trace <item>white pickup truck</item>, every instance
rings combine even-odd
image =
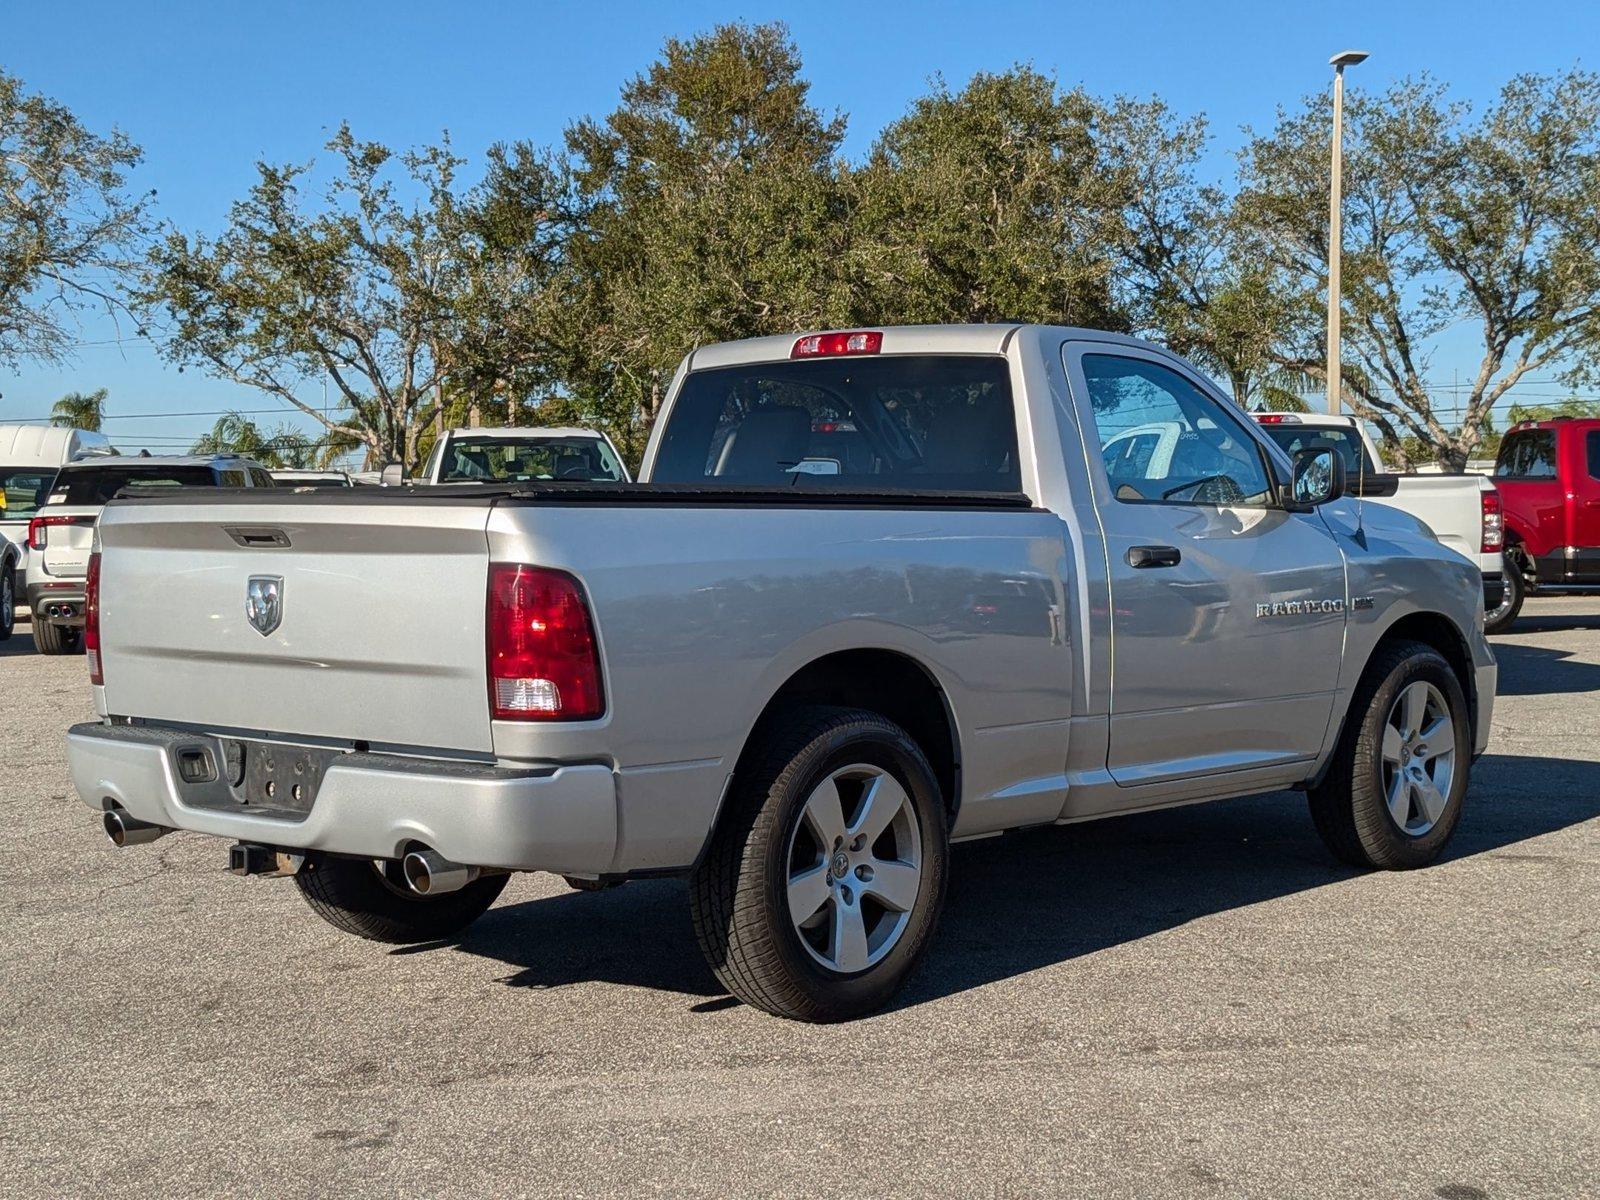
[[[840,331],[700,347],[678,369],[635,484],[556,481],[376,489],[190,491],[115,500],[100,517],[84,637],[99,719],[68,732],[73,783],[118,846],[152,841],[178,828],[229,839],[236,873],[292,876],[318,916],[356,935],[401,943],[453,936],[492,905],[511,871],[546,870],[603,884],[651,874],[683,876],[700,945],[724,987],[749,1003],[800,1020],[841,1020],[885,1003],[930,943],[957,839],[1284,788],[1305,790],[1314,828],[1342,861],[1393,870],[1430,863],[1450,839],[1491,724],[1497,668],[1483,635],[1479,572],[1407,514],[1344,497],[1344,458],[1324,446],[1289,457],[1206,379],[1174,355],[1127,337],[1082,329],[990,325]],[[1183,431],[1162,461],[1117,455],[1122,433],[1172,423]]]
[[[1388,471],[1372,438],[1362,424],[1352,416],[1327,414],[1255,413],[1255,418],[1272,440],[1290,454],[1315,446],[1332,446],[1344,457],[1351,495],[1407,513],[1421,520],[1443,544],[1479,566],[1483,579],[1487,631],[1497,632],[1496,618],[1507,606],[1503,575],[1503,514],[1498,490],[1486,475],[1405,474]]]

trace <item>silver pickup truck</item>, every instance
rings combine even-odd
[[[1459,821],[1471,763],[1488,739],[1497,668],[1483,636],[1480,574],[1406,513],[1345,500],[1343,459],[1325,447],[1291,458],[1186,362],[1141,341],[1081,329],[996,325],[845,331],[701,347],[679,367],[637,483],[147,496],[109,504],[99,524],[85,641],[100,720],[69,731],[73,782],[119,846],[186,829],[229,839],[238,874],[292,875],[317,914],[352,934],[399,943],[451,936],[489,908],[513,871],[549,870],[595,886],[653,874],[685,876],[699,944],[730,993],[776,1014],[807,1020],[847,1019],[885,1003],[928,945],[944,895],[953,840],[1291,787],[1306,790],[1315,827],[1335,856],[1368,868],[1415,868],[1437,857]],[[1120,433],[1154,423],[1182,426],[1171,453],[1156,459],[1123,453]]]

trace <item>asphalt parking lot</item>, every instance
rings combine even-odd
[[[1476,767],[1465,819],[1443,863],[1411,874],[1355,874],[1325,857],[1298,795],[1280,794],[958,846],[947,913],[931,957],[893,1010],[850,1026],[810,1027],[778,1021],[723,998],[693,945],[682,884],[653,881],[588,895],[547,876],[520,877],[461,942],[398,952],[343,936],[313,917],[290,882],[230,878],[222,842],[182,833],[149,846],[113,851],[68,783],[61,730],[90,714],[83,660],[38,658],[25,631],[0,648],[0,1006],[0,1196],[375,1193],[421,1195],[921,1195],[1573,1197],[1596,1194],[1600,1153],[1600,599],[1534,598],[1515,632],[1495,640],[1503,674],[1490,750]]]

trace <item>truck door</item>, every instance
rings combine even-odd
[[[1571,535],[1568,544],[1572,549],[1569,568],[1575,581],[1600,584],[1600,427],[1571,428],[1567,436],[1573,444],[1570,455],[1572,483],[1569,487],[1571,514],[1569,520]]]
[[[1279,508],[1268,453],[1245,415],[1170,356],[1116,343],[1069,342],[1062,351],[1089,458],[1097,510],[1107,546],[1111,601],[1112,689],[1108,770],[1119,785],[1138,785],[1233,770],[1282,766],[1315,757],[1326,734],[1339,670],[1347,599],[1342,555],[1317,514],[1293,514]],[[1129,453],[1128,431],[1160,428],[1165,436],[1145,439],[1152,454]]]

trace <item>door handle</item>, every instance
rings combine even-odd
[[[1137,569],[1176,566],[1181,562],[1181,553],[1177,547],[1162,545],[1153,546],[1134,546],[1129,548],[1125,557],[1129,566]]]

